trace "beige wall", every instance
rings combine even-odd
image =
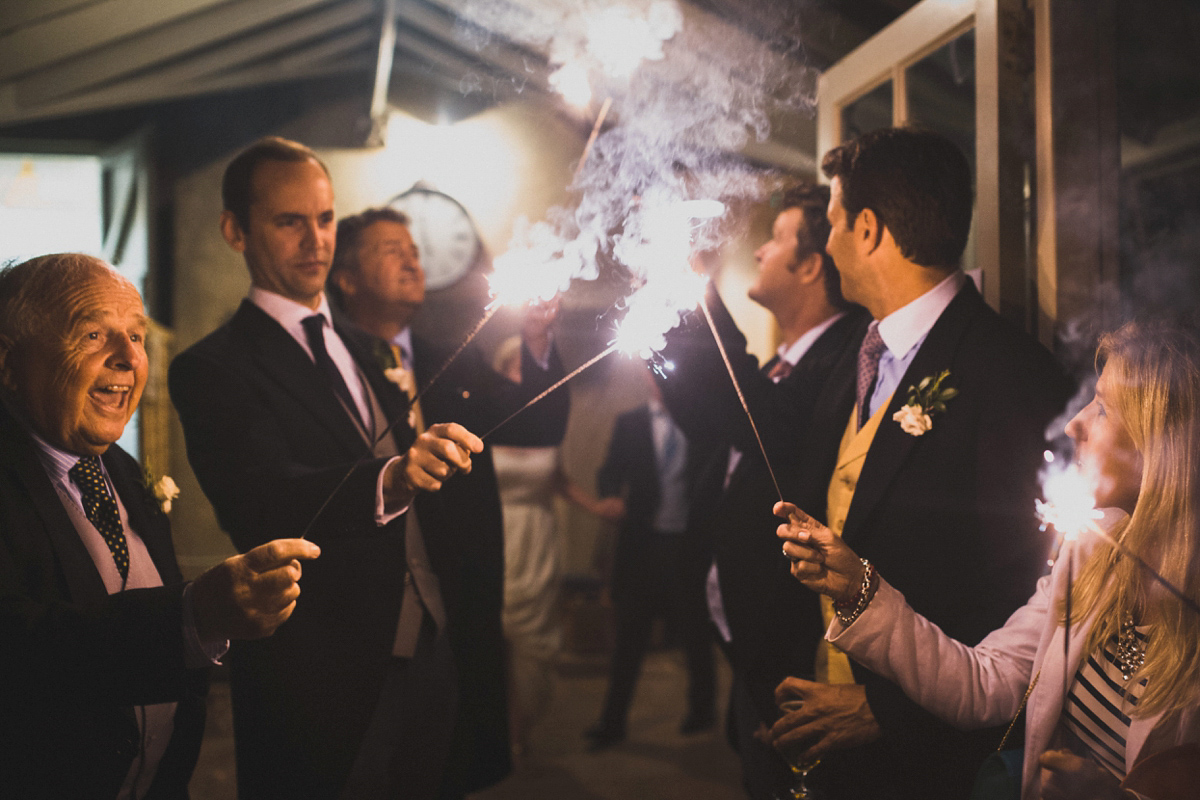
[[[511,104],[494,108],[450,126],[430,126],[397,110],[392,116],[385,148],[317,148],[333,175],[336,210],[339,216],[384,203],[422,179],[459,200],[475,219],[487,256],[503,252],[519,215],[541,220],[548,208],[573,202],[566,189],[587,132],[571,126],[559,116],[529,104]],[[220,211],[220,178],[231,153],[183,177],[175,184],[175,348],[182,350],[229,319],[250,285],[243,261],[222,241],[216,224]],[[572,415],[563,449],[565,470],[572,479],[590,491],[605,451],[615,415],[645,400],[645,388],[638,374],[642,365],[615,356],[572,382]],[[186,463],[181,428],[172,414],[171,473],[183,490],[172,514],[180,563],[187,575],[193,575],[233,552]],[[757,353],[765,356],[773,347],[775,332],[769,317],[744,297],[753,272],[753,249],[766,237],[770,220],[755,219],[746,242],[733,242],[719,255],[718,283]],[[569,369],[595,353],[599,333],[583,329],[611,299],[585,285],[564,298],[560,348]],[[602,561],[612,528],[576,510],[563,509],[566,567],[568,574],[591,574]],[[486,285],[477,274],[455,287],[430,296],[427,317],[449,312],[461,318],[458,329],[471,328],[485,299]],[[516,330],[515,315],[501,313],[478,338],[485,351]],[[325,121],[315,116],[292,123],[278,133],[302,141],[314,141]]]

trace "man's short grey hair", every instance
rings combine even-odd
[[[55,308],[61,306],[63,299],[70,289],[94,277],[98,268],[109,272],[120,281],[129,282],[99,258],[80,253],[58,253],[33,258],[15,265],[10,264],[0,269],[0,339],[6,340],[9,346],[16,346],[38,334]]]

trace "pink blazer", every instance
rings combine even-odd
[[[1065,592],[1068,558],[1076,577],[1098,539],[1087,534],[1074,546],[1065,546],[1050,575],[1041,579],[1028,603],[1013,614],[1003,627],[990,634],[973,648],[952,639],[909,607],[902,595],[883,580],[866,611],[847,628],[835,618],[825,637],[869,669],[894,681],[918,704],[958,728],[971,729],[1005,724],[1015,716],[1031,679],[1040,671],[1041,676],[1027,703],[1024,769],[1022,783],[1022,800],[1038,800],[1041,796],[1040,755],[1052,746],[1064,702],[1065,681],[1073,677],[1084,657],[1083,646],[1092,621],[1071,628],[1066,669],[1064,663],[1064,629],[1058,624],[1056,607]],[[1191,707],[1181,714],[1132,719],[1127,741],[1126,764],[1127,772],[1139,758],[1181,743],[1200,741],[1199,697]],[[1120,512],[1106,514],[1104,525],[1109,527],[1121,518]]]

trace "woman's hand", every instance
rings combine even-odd
[[[864,568],[858,556],[825,526],[809,516],[791,503],[779,502],[773,507],[774,514],[789,521],[777,528],[777,535],[784,540],[783,554],[792,561],[790,573],[808,588],[842,602],[856,596],[862,587]]]
[[[1042,771],[1042,800],[1120,800],[1124,795],[1115,776],[1093,762],[1065,750],[1053,750],[1043,753],[1039,760]]]

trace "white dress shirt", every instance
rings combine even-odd
[[[956,270],[935,287],[913,301],[871,325],[876,326],[886,348],[880,357],[875,387],[870,397],[868,418],[876,413],[898,388],[903,376],[931,329],[968,279],[961,270]]]
[[[278,323],[303,349],[310,359],[315,360],[301,321],[317,312],[325,317],[326,325],[324,334],[326,349],[350,391],[362,420],[372,420],[367,390],[360,378],[357,365],[341,338],[333,327],[330,309],[326,296],[322,293],[316,310],[264,289],[252,285],[247,298]],[[376,484],[375,523],[382,526],[404,513],[408,507],[390,510],[386,509],[383,488],[383,480],[388,466],[400,458],[396,457],[387,462],[378,475]]]

